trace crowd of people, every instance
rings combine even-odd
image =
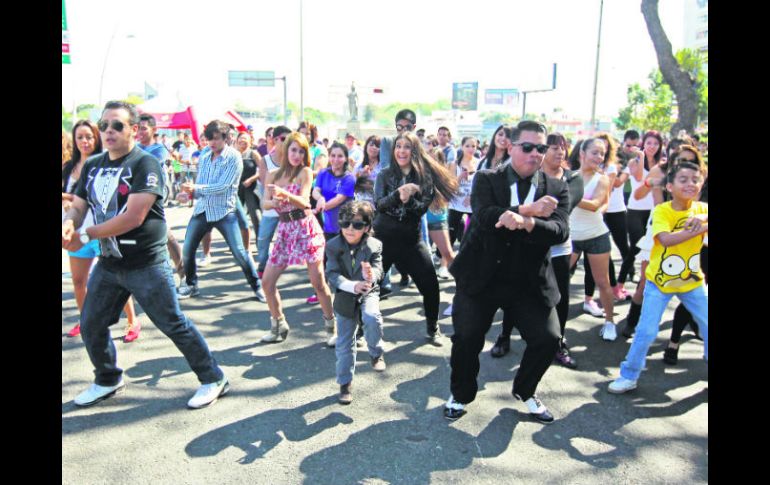
[[[361,146],[351,132],[341,141],[319,140],[317,127],[304,120],[295,131],[284,125],[270,127],[261,139],[216,119],[206,125],[199,145],[184,133],[171,145],[157,134],[153,116],[139,115],[133,105],[112,100],[105,105],[100,122],[78,121],[73,128],[71,146],[63,132],[62,201],[62,247],[68,250],[80,322],[67,336],[82,336],[96,375],[95,382],[73,400],[77,406],[89,406],[125,388],[109,329],[125,310],[128,320],[125,343],[140,337],[132,299],[183,354],[202,384],[187,405],[193,409],[208,406],[229,390],[228,381],[193,322],[183,312],[178,301],[202,294],[196,267],[210,263],[211,229],[219,231],[258,302],[265,303],[271,326],[260,342],[277,344],[291,337],[278,286],[282,274],[289,266],[306,266],[313,293],[306,303],[320,305],[327,346],[335,348],[340,404],[351,404],[357,349],[366,346],[375,372],[386,371],[380,299],[392,294],[391,268],[401,274],[401,287],[413,281],[422,298],[426,342],[441,348],[447,343],[439,328],[440,280],[454,279],[455,295],[445,314],[452,317],[450,395],[443,412],[447,420],[459,419],[476,396],[480,353],[497,309],[503,309],[502,329],[490,353],[498,359],[509,353],[512,328],[516,327],[527,346],[511,390],[535,420],[546,424],[555,420],[535,391],[552,362],[573,370],[578,367],[564,336],[569,317],[570,280],[582,256],[585,271],[583,311],[602,321],[597,334],[608,343],[621,336],[634,339],[617,377],[607,391],[620,394],[634,389],[668,301],[674,294],[680,299],[664,361],[676,366],[681,333],[690,324],[708,352],[708,316],[706,287],[708,215],[707,168],[697,141],[684,133],[667,142],[659,132],[626,131],[622,143],[603,132],[574,143],[535,120],[498,126],[488,143],[467,135],[454,147],[448,126],[427,137],[412,110],[403,109],[395,116],[395,136],[368,136]],[[165,222],[165,207],[185,203],[193,207],[181,249]],[[623,329],[617,330],[615,303],[631,300]],[[622,259],[617,271],[611,255],[613,242]],[[201,244],[204,257],[195,258]],[[256,261],[250,248],[255,241]]]

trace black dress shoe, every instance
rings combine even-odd
[[[550,424],[554,421],[554,417],[547,409],[541,413],[530,413],[531,416],[537,421],[544,424]]]
[[[402,277],[399,283],[399,286],[404,287],[405,287],[409,286],[410,282],[410,279],[408,275],[406,274],[402,274]]]
[[[393,292],[391,288],[386,287],[382,286],[384,287],[380,287],[380,299],[383,299],[389,296]]]
[[[510,336],[500,335],[497,340],[494,346],[492,347],[491,352],[492,357],[496,358],[500,358],[504,356],[510,352]]]
[[[663,360],[666,364],[673,365],[677,365],[678,361],[678,353],[679,347],[675,348],[667,347],[664,352]]]
[[[464,409],[456,409],[444,407],[444,417],[450,421],[454,421],[458,419],[468,412]]]
[[[632,338],[634,334],[635,328],[630,326],[629,324],[625,324],[621,332],[622,335],[626,338]]]

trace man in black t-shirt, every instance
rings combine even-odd
[[[98,125],[106,152],[89,158],[82,169],[72,205],[62,225],[62,247],[74,252],[92,239],[100,240],[101,256],[89,279],[88,290],[81,315],[81,334],[95,371],[95,383],[74,398],[74,403],[79,406],[90,406],[124,389],[122,370],[116,365],[116,351],[108,327],[117,322],[122,308],[129,295],[133,295],[155,325],[170,338],[183,354],[202,385],[188,403],[190,408],[201,408],[214,402],[229,390],[229,384],[194,324],[182,313],[178,303],[171,269],[167,262],[166,238],[167,230],[162,203],[163,179],[157,159],[135,146],[139,117],[133,104],[111,100],[106,104]],[[94,214],[95,224],[80,234],[76,233],[89,206]]]

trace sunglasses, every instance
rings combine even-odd
[[[535,144],[528,142],[523,142],[521,143],[512,143],[513,146],[520,146],[524,153],[531,153],[535,148],[539,154],[545,154],[548,149],[548,145],[544,144]]]
[[[414,125],[410,124],[403,125],[397,124],[395,126],[398,133],[399,131],[399,133],[405,130],[410,131],[413,129]]]
[[[352,225],[353,229],[358,230],[362,230],[368,226],[367,222],[362,221],[340,220],[339,225],[342,229],[346,229]]]
[[[101,120],[96,124],[100,132],[105,132],[111,127],[114,131],[118,132],[122,132],[125,126],[123,122],[117,120],[113,120],[109,122],[105,120]]]
[[[685,158],[680,157],[675,160],[678,163],[684,162],[697,163],[697,159]]]

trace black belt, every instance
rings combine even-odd
[[[296,209],[289,212],[283,213],[279,213],[278,216],[280,222],[287,222],[299,220],[303,219],[308,217],[308,209]]]

